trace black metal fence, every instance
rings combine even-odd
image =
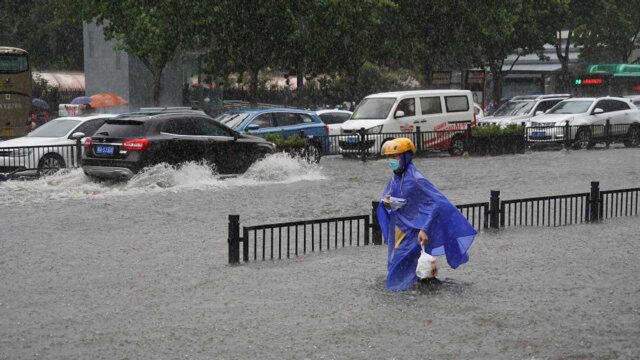
[[[254,260],[270,260],[288,258],[314,252],[320,252],[350,246],[382,245],[382,236],[376,214],[378,202],[372,202],[371,215],[364,215],[241,227],[239,215],[229,215],[228,262],[232,264]],[[592,182],[590,192],[508,200],[501,201],[499,191],[491,191],[489,202],[457,205],[458,209],[476,229],[498,229],[507,227],[540,226],[551,227],[585,223],[594,223],[604,219],[625,216],[636,216],[640,214],[640,188],[600,191],[599,182]]]
[[[82,146],[79,139],[75,144],[35,146],[25,146],[13,147],[3,146],[0,141],[0,181],[14,176],[33,175],[49,175],[63,168],[75,168],[80,166],[82,153]]]
[[[608,119],[603,125],[588,125],[572,126],[567,122],[561,126],[554,124],[537,123],[533,121],[529,126],[523,126],[517,134],[484,135],[480,136],[473,135],[472,127],[466,123],[453,130],[423,131],[420,126],[410,127],[410,131],[390,133],[371,133],[363,128],[359,130],[343,130],[342,134],[317,137],[316,141],[324,143],[323,150],[325,155],[340,155],[363,158],[363,160],[372,155],[378,155],[384,142],[394,138],[409,138],[415,143],[417,153],[444,151],[459,155],[466,151],[477,154],[493,154],[523,152],[526,144],[533,148],[545,145],[554,144],[560,147],[579,149],[592,147],[598,143],[604,143],[608,148],[611,143],[619,142],[631,147],[640,146],[640,123],[616,124],[611,124]],[[492,145],[491,149],[485,149],[487,144]],[[493,149],[496,145],[499,149]]]

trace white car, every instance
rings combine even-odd
[[[516,96],[511,99],[498,108],[491,116],[484,117],[478,121],[478,126],[494,125],[498,125],[502,127],[509,125],[518,125],[529,122],[535,116],[543,114],[561,101],[570,97],[570,94],[548,94],[546,95]]]
[[[322,110],[316,111],[316,113],[321,119],[327,127],[328,135],[339,135],[342,133],[342,129],[341,124],[348,120],[351,117],[352,113],[351,111],[335,109],[326,109]]]
[[[78,156],[76,151],[77,139],[83,141],[87,136],[91,136],[107,119],[118,116],[112,113],[79,117],[63,117],[52,120],[35,129],[26,136],[5,141],[0,143],[0,174],[41,175],[50,175],[63,168],[76,164]]]
[[[634,106],[629,99],[614,97],[601,97],[599,98],[573,98],[562,101],[552,108],[546,114],[533,119],[526,129],[527,140],[533,144],[560,142],[566,142],[565,135],[565,126],[570,125],[568,134],[573,147],[577,149],[593,147],[596,143],[605,141],[605,125],[608,119],[611,126],[609,136],[611,141],[621,141],[627,146],[633,147],[640,145],[640,110]]]
[[[480,119],[485,117],[485,115],[484,111],[480,105],[476,103],[474,103],[474,107],[476,119]]]
[[[631,95],[629,96],[625,96],[625,98],[631,99],[632,103],[637,107],[640,109],[640,95]]]

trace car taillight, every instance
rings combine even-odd
[[[328,135],[330,132],[330,130],[329,125],[325,125],[325,129]]]
[[[135,151],[145,151],[151,146],[151,142],[149,140],[145,139],[132,139],[130,140],[125,140],[122,145],[122,149],[124,150]]]
[[[91,137],[86,137],[88,138],[85,138],[83,146],[86,148],[91,148],[93,144],[92,139]]]

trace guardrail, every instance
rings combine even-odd
[[[515,133],[503,135],[474,135],[470,124],[465,124],[466,128],[459,128],[452,130],[428,131],[422,131],[419,126],[411,127],[411,131],[387,133],[370,133],[363,128],[359,130],[344,130],[344,134],[321,136],[315,139],[320,143],[324,143],[323,155],[341,155],[361,158],[363,160],[372,155],[379,155],[383,142],[395,138],[410,138],[416,146],[416,153],[447,151],[452,154],[459,155],[466,151],[475,154],[491,154],[512,153],[523,152],[527,145],[533,148],[543,145],[555,144],[562,147],[575,149],[592,147],[597,143],[604,143],[608,148],[611,143],[620,142],[627,146],[634,147],[640,146],[640,124],[636,123],[620,124],[612,124],[607,120],[603,125],[580,125],[572,126],[567,122],[561,126],[541,124],[532,122],[532,126],[523,126]]]
[[[82,146],[79,139],[75,144],[57,145],[29,146],[7,147],[0,145],[0,180],[5,180],[17,176],[32,176],[49,175],[54,173],[63,168],[76,168],[80,166],[82,153]]]
[[[350,246],[382,245],[382,237],[376,214],[378,202],[372,202],[371,214],[364,215],[247,226],[240,228],[240,215],[229,215],[228,240],[228,263],[233,264],[255,260],[271,260],[287,258],[318,251],[319,252]],[[590,192],[582,193],[516,199],[501,201],[499,191],[491,191],[489,202],[455,205],[477,230],[490,229],[497,230],[508,227],[539,226],[552,227],[595,222],[615,217],[640,215],[640,188],[600,191],[599,182],[592,182]]]

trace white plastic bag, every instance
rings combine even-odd
[[[436,272],[437,268],[436,258],[427,253],[422,246],[422,251],[419,259],[417,264],[416,273],[417,276],[422,279],[435,277]]]

